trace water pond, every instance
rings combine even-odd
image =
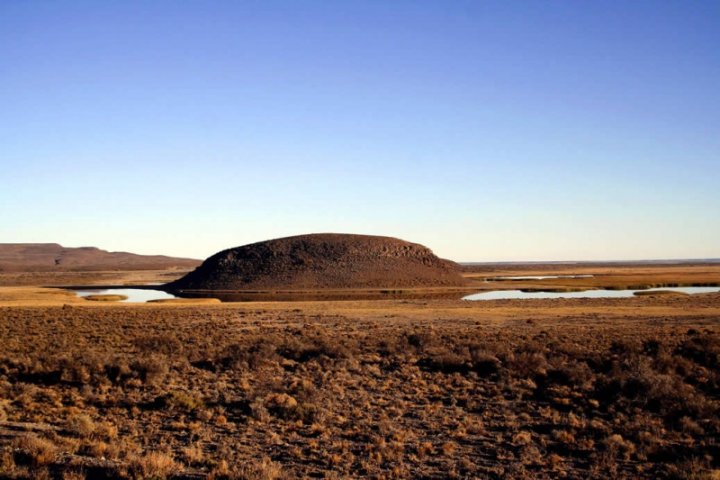
[[[595,275],[587,274],[580,274],[576,275],[550,275],[528,276],[504,276],[490,277],[485,280],[489,282],[500,281],[514,281],[535,280],[558,279],[568,279],[587,278],[591,278]]]
[[[421,299],[461,299],[462,293],[455,292],[435,292],[415,293],[411,291],[397,290],[383,290],[363,292],[347,292],[335,291],[325,292],[321,291],[311,292],[250,292],[212,291],[176,292],[172,294],[161,290],[141,288],[85,288],[71,290],[82,298],[91,295],[122,295],[127,297],[122,303],[135,303],[156,300],[182,298],[195,299],[213,298],[225,302],[278,301],[332,301],[347,300],[400,299],[406,300]]]
[[[125,288],[107,288],[105,289],[91,289],[73,290],[79,297],[86,297],[90,295],[120,295],[125,296],[128,298],[120,301],[124,303],[146,302],[151,300],[170,299],[177,297],[161,290]]]
[[[454,292],[442,293],[411,294],[398,291],[390,291],[364,295],[356,294],[323,293],[319,292],[313,294],[271,293],[233,293],[225,292],[185,293],[174,295],[161,290],[140,288],[87,288],[73,291],[80,297],[86,297],[90,295],[122,295],[128,297],[121,303],[139,303],[157,300],[180,298],[217,298],[224,302],[269,301],[301,301],[387,299],[404,299],[459,298],[460,294]],[[520,290],[499,290],[476,293],[462,297],[463,300],[475,301],[509,299],[545,299],[568,298],[627,298],[635,296],[635,292],[670,291],[692,294],[720,292],[720,287],[674,287],[639,290],[589,290],[569,292],[546,292],[540,291],[528,292]]]
[[[719,287],[673,287],[671,288],[657,288],[641,290],[589,290],[569,292],[545,292],[539,291],[531,292],[527,292],[520,290],[502,290],[483,292],[470,295],[463,297],[463,300],[475,301],[488,300],[513,299],[546,299],[569,298],[627,298],[635,296],[635,292],[670,291],[688,294],[711,293],[720,291]]]

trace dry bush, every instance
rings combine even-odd
[[[103,457],[119,464],[117,475],[144,477],[176,474],[173,457],[214,478],[345,477],[394,478],[529,478],[550,476],[584,477],[663,478],[694,470],[695,479],[718,467],[716,439],[720,437],[718,335],[710,324],[686,335],[691,319],[676,327],[657,321],[616,325],[601,319],[544,317],[532,325],[516,317],[507,325],[441,315],[438,319],[378,317],[350,318],[273,309],[233,308],[184,307],[180,309],[142,308],[0,310],[7,320],[0,325],[0,397],[10,421],[52,427],[68,418],[67,430],[47,430],[50,446],[75,454],[70,466],[59,456],[36,462],[25,449],[2,460],[22,478],[29,478],[28,470],[49,467],[54,476],[101,462]],[[162,447],[164,460],[141,455],[150,445]],[[259,461],[247,466],[247,458],[258,458],[267,451],[283,464]],[[93,429],[77,419],[84,417],[98,420]]]
[[[534,379],[540,376],[544,376],[547,372],[548,364],[547,360],[543,352],[533,351],[527,351],[523,349],[509,356],[506,362],[508,369],[513,377]]]
[[[176,336],[171,334],[162,334],[160,335],[153,335],[145,337],[136,338],[132,340],[132,344],[143,354],[153,354],[176,355],[182,351],[182,344]]]
[[[484,377],[496,377],[501,371],[502,363],[495,354],[489,351],[483,346],[473,344],[467,345],[461,342],[456,343],[451,341],[441,344],[436,340],[431,343],[432,347],[424,344],[422,350],[425,355],[417,364],[429,371],[448,373],[461,373],[466,374],[473,372]]]
[[[630,357],[606,376],[601,377],[596,390],[597,396],[605,402],[620,403],[628,403],[661,415],[669,422],[675,422],[684,416],[692,418],[706,416],[717,410],[717,402],[708,399],[689,385],[683,382],[682,378],[668,374],[657,373],[648,357]]]
[[[586,362],[576,360],[567,358],[563,358],[558,361],[553,361],[553,367],[547,372],[548,376],[548,382],[564,385],[572,386],[579,389],[585,390],[591,388],[594,380],[595,375]]]
[[[230,467],[224,460],[212,470],[208,476],[208,480],[275,480],[283,478],[283,471],[280,465],[272,461],[268,457],[264,457],[258,461],[243,462],[242,465]]]
[[[321,358],[338,359],[348,358],[351,354],[346,347],[340,344],[329,337],[316,337],[311,339],[302,337],[298,338],[292,337],[286,339],[279,347],[277,351],[284,358],[303,363],[312,360]]]
[[[190,465],[198,465],[203,463],[205,459],[205,455],[203,449],[198,445],[191,445],[182,449],[182,455],[185,462]]]
[[[720,479],[720,470],[711,468],[707,459],[702,459],[694,457],[683,461],[675,465],[668,465],[666,477],[671,480],[716,480]]]
[[[563,444],[574,444],[576,441],[575,436],[570,432],[566,430],[553,430],[552,434],[552,438],[557,441]]]
[[[494,376],[498,375],[501,371],[502,363],[497,357],[497,356],[481,347],[470,347],[470,354],[473,367],[473,370],[483,377]]]
[[[123,383],[132,377],[134,372],[126,360],[118,358],[119,359],[114,359],[106,363],[104,368],[105,374],[109,381],[115,384]]]
[[[438,340],[436,335],[432,332],[413,332],[415,333],[406,334],[404,337],[406,344],[415,349],[419,352],[423,352],[436,345]]]
[[[144,455],[133,458],[129,464],[129,471],[134,478],[141,479],[164,479],[178,470],[178,466],[173,457],[167,453],[157,452],[149,452]]]
[[[108,422],[101,422],[103,423],[96,424],[95,433],[97,437],[104,439],[108,441],[112,441],[118,437],[118,427]]]
[[[720,340],[717,336],[701,335],[693,335],[682,343],[677,349],[676,353],[708,368],[717,369],[720,365]]]
[[[516,434],[512,437],[512,442],[517,445],[526,445],[532,442],[532,436],[530,432],[525,431],[521,431]]]
[[[285,419],[291,419],[296,417],[298,408],[298,401],[293,397],[283,393],[271,394],[265,400],[264,405],[268,412],[275,416]]]
[[[95,458],[110,457],[114,456],[110,445],[102,441],[88,440],[79,447],[78,453],[89,456]]]
[[[66,425],[66,430],[72,435],[83,438],[86,438],[90,436],[95,432],[96,426],[92,419],[88,415],[82,414],[73,416],[69,419]]]
[[[224,367],[238,369],[255,370],[274,361],[278,358],[277,351],[278,350],[277,339],[263,338],[250,340],[246,343],[240,344],[232,344],[227,346],[220,356],[217,362]]]
[[[13,453],[9,447],[5,447],[0,450],[0,473],[7,473],[11,472],[15,469],[16,465]]]
[[[74,471],[67,471],[62,473],[62,480],[87,480],[87,477],[85,473]]]
[[[614,434],[605,439],[604,444],[607,452],[608,452],[613,456],[621,455],[625,460],[629,460],[632,455],[635,451],[635,447],[632,442],[628,441],[618,434]]]
[[[158,407],[163,408],[171,408],[179,411],[188,413],[204,407],[204,402],[202,398],[192,393],[180,391],[173,391],[168,394],[160,397],[156,400]]]
[[[150,385],[157,385],[166,377],[169,371],[169,366],[166,360],[159,356],[152,356],[140,359],[134,362],[130,366],[131,369],[143,383]]]
[[[16,456],[17,463],[26,464],[33,466],[42,466],[50,464],[55,460],[59,452],[58,447],[51,441],[33,434],[29,434],[18,438],[14,442],[14,447],[19,450],[20,455]]]
[[[473,367],[472,363],[468,354],[455,352],[442,349],[437,349],[430,352],[428,356],[421,359],[418,364],[427,370],[432,372],[451,373],[467,373],[471,371]]]

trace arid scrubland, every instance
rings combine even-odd
[[[443,301],[302,302],[213,305],[80,305],[0,308],[0,470],[3,478],[239,478],[713,478],[719,467],[720,395],[720,294],[623,299],[473,302]]]

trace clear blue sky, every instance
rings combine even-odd
[[[554,1],[262,1],[0,1],[0,242],[47,242],[203,258],[223,248],[286,235],[328,231],[391,235],[425,244],[442,256],[463,261],[720,257],[720,1]]]

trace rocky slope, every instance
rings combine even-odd
[[[322,289],[462,286],[464,282],[456,263],[436,257],[428,247],[389,237],[343,234],[310,234],[260,242],[222,251],[209,258],[199,267],[181,279],[166,285],[169,290],[244,290],[267,289]]]

